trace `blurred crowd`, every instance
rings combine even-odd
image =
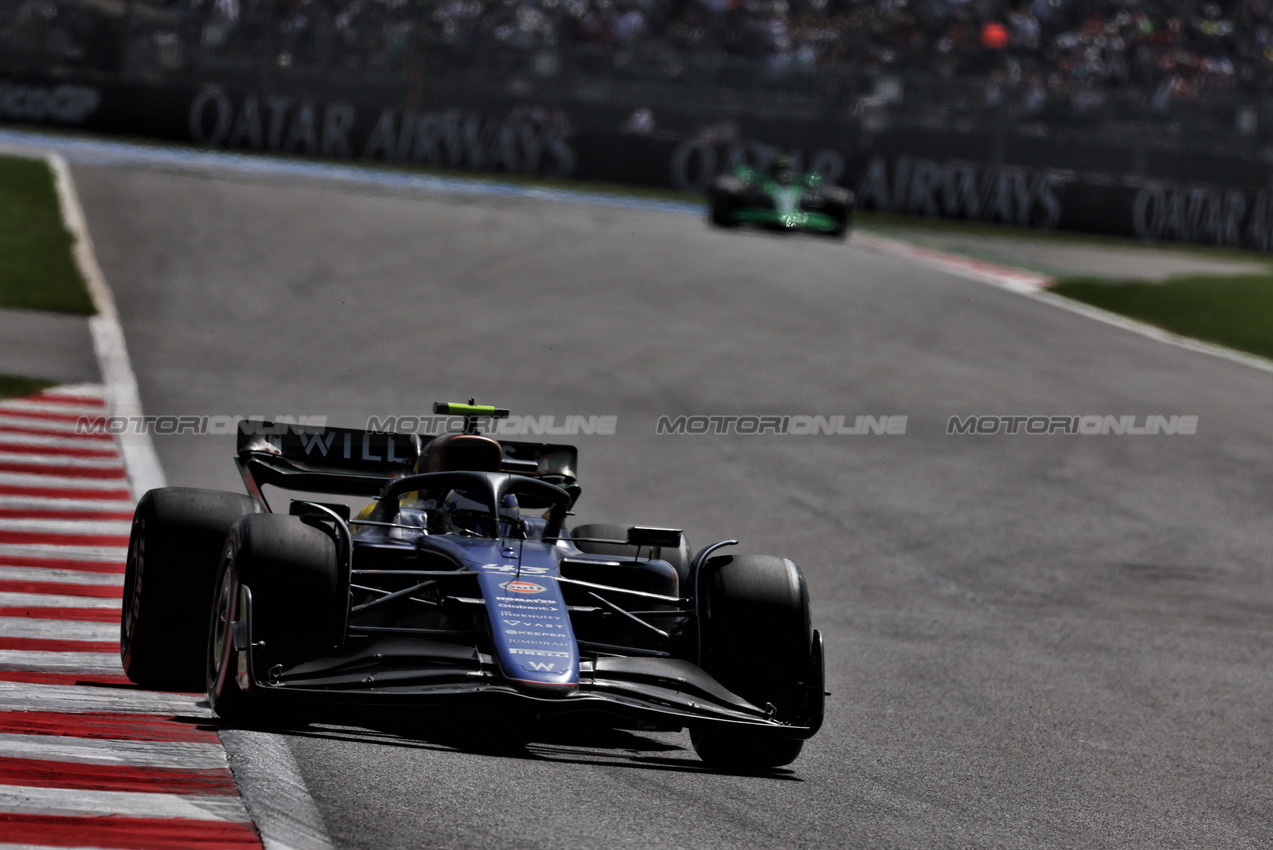
[[[836,69],[869,74],[920,73],[939,79],[983,80],[988,104],[1010,91],[1029,109],[1039,108],[1062,92],[1077,111],[1100,106],[1108,90],[1131,85],[1150,92],[1156,107],[1228,93],[1266,92],[1273,67],[1273,0],[1216,3],[1187,0],[715,0],[122,0],[121,9],[167,13],[198,26],[197,38],[204,47],[233,46],[236,40],[267,26],[287,51],[315,54],[332,47],[365,51],[387,65],[402,63],[420,27],[429,41],[476,51],[494,45],[534,51],[575,46],[633,52],[658,57],[671,76],[684,62],[710,57],[742,59],[775,73]],[[43,39],[60,14],[88,0],[4,0],[0,14],[0,37],[28,31]]]
[[[1151,89],[1162,108],[1178,98],[1205,98],[1215,93],[1262,90],[1273,68],[1273,4],[1268,0],[1214,3],[1169,0],[723,0],[437,0],[429,19],[438,36],[458,43],[491,40],[526,46],[553,42],[632,46],[664,51],[674,58],[712,54],[746,58],[775,70],[837,68],[870,73],[928,73],[943,79],[978,77],[986,81],[986,97],[991,103],[1007,87],[1026,91],[1026,104],[1040,110],[1048,97],[1062,91],[1072,96],[1077,109],[1100,104],[1105,89],[1130,85]]]

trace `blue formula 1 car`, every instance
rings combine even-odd
[[[218,716],[236,722],[265,725],[323,705],[524,707],[536,715],[572,712],[618,729],[689,730],[696,753],[708,764],[735,769],[766,769],[791,763],[822,723],[824,702],[823,641],[811,624],[806,583],[794,562],[778,557],[720,554],[736,540],[719,541],[693,554],[680,529],[608,525],[566,525],[581,492],[576,480],[577,450],[567,445],[498,441],[479,432],[478,417],[507,416],[507,411],[471,405],[435,405],[440,413],[463,416],[464,430],[435,437],[251,422],[239,426],[237,463],[249,495],[182,488],[153,489],[137,506],[128,552],[121,632],[122,663],[131,681],[155,689],[205,687]],[[344,502],[293,499],[286,514],[272,512],[263,487],[375,499],[355,516]]]

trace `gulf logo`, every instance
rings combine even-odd
[[[499,587],[510,592],[525,594],[538,594],[546,591],[548,588],[536,583],[527,581],[515,580],[499,584]]]

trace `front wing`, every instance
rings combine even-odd
[[[680,659],[644,657],[607,657],[581,662],[578,684],[555,693],[519,689],[502,676],[493,658],[472,646],[417,638],[381,638],[285,669],[272,668],[263,676],[255,669],[249,639],[238,640],[240,685],[248,687],[258,699],[294,705],[308,704],[405,706],[439,706],[456,702],[513,700],[542,713],[588,713],[619,717],[666,727],[717,725],[746,726],[793,738],[810,738],[821,724],[795,725],[774,720],[769,713],[724,688],[698,666]],[[821,695],[822,682],[810,683]]]
[[[831,232],[840,230],[844,225],[839,219],[825,213],[802,210],[784,213],[770,207],[749,207],[732,211],[731,217],[736,223],[768,228],[788,230],[800,230],[814,232]]]

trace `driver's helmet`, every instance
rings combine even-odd
[[[779,155],[772,160],[769,167],[769,176],[781,185],[791,185],[795,179],[795,174],[792,160],[789,156],[783,155]]]
[[[472,497],[468,491],[456,489],[449,491],[441,505],[441,511],[451,529],[489,538],[511,536],[518,524],[520,517],[518,502],[514,495],[508,494],[501,499],[498,514],[499,519],[497,527],[493,522],[486,505],[481,501]]]

